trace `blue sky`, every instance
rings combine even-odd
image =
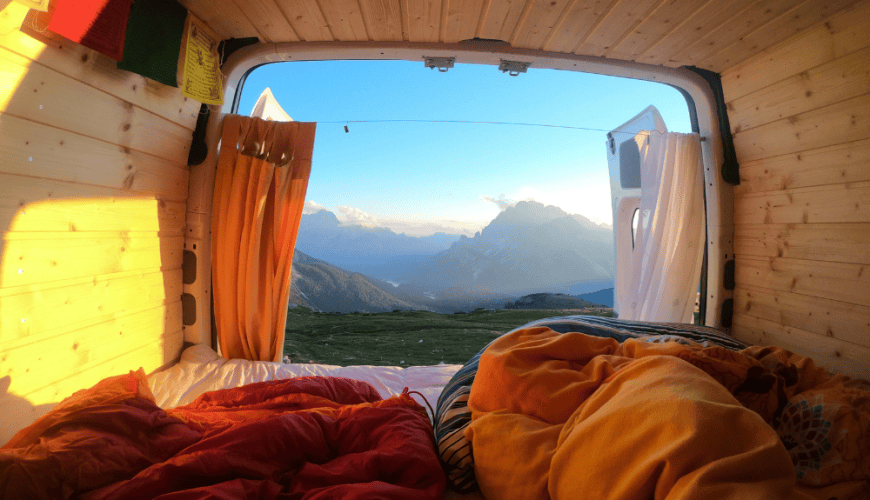
[[[322,206],[334,212],[343,222],[383,226],[412,235],[426,235],[438,231],[472,234],[497,216],[504,204],[531,199],[558,206],[570,213],[579,213],[599,222],[611,223],[608,176],[605,150],[606,132],[539,127],[453,123],[351,123],[368,120],[428,120],[518,122],[612,130],[651,104],[659,109],[670,131],[690,132],[688,109],[680,93],[666,85],[565,71],[532,69],[513,78],[491,66],[458,65],[445,74],[424,68],[422,61],[332,61],[269,64],[255,70],[245,81],[239,112],[248,115],[262,90],[268,86],[293,120],[318,122],[312,170],[307,197],[309,207]]]

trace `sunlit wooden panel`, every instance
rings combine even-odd
[[[366,28],[359,5],[356,0],[333,0],[333,1],[321,3],[321,11],[332,35],[335,40],[344,41],[365,41],[370,39],[367,33]],[[431,2],[422,2],[423,5],[429,5]],[[413,2],[415,6],[419,2]]]
[[[736,224],[735,229],[734,249],[737,256],[781,257],[829,262],[870,264],[870,223],[839,223],[835,224],[761,224],[752,225]]]
[[[694,43],[703,36],[719,27],[722,23],[733,17],[756,0],[734,0],[732,1],[711,1],[704,3],[702,7],[693,13],[690,17],[680,20],[674,29],[648,49],[639,54],[637,61],[652,64],[662,64],[666,66],[679,66],[683,63],[674,56]]]
[[[0,15],[0,45],[31,60],[38,60],[40,64],[149,111],[181,125],[190,130],[194,130],[200,104],[181,95],[180,89],[161,84],[134,73],[118,70],[113,59],[56,35],[48,45],[17,30],[29,8],[14,2],[6,7]]]
[[[619,42],[613,47],[608,50],[607,56],[610,58],[636,61],[639,55],[654,45],[692,16],[692,14],[704,5],[700,2],[691,2],[687,1],[679,2],[666,1],[661,3]]]
[[[824,21],[842,9],[854,3],[854,0],[828,0],[821,2],[810,0],[802,3],[796,7],[755,30],[750,32],[730,45],[722,48],[703,61],[698,62],[698,65],[718,72],[722,71],[752,57],[759,52],[770,47],[811,26]]]
[[[231,0],[216,1],[210,0],[179,0],[180,3],[211,27],[222,39],[231,38],[260,37],[262,36],[244,14],[242,9]]]
[[[334,39],[332,34],[316,0],[275,0],[280,10],[284,13],[285,17],[293,28],[296,35],[303,41],[330,41]]]
[[[0,173],[15,174],[128,190],[144,194],[152,194],[166,200],[183,201],[187,198],[189,171],[166,160],[147,154],[67,131],[44,125],[0,112],[0,148],[4,153],[0,158]]]
[[[842,143],[850,142],[870,137],[870,93],[773,122],[745,131],[735,133],[733,137],[739,163]]]
[[[662,0],[622,0],[614,5],[607,15],[601,19],[595,29],[574,52],[588,55],[601,56],[606,55],[610,58],[610,52],[623,40],[629,36],[644,19],[652,13]]]
[[[729,102],[802,72],[870,46],[870,32],[867,28],[870,24],[870,2],[865,1],[853,9],[843,12],[807,31],[798,37],[771,48],[757,57],[732,67],[722,73],[722,81],[725,98]]]
[[[757,287],[740,283],[734,293],[735,301],[735,314],[745,314],[775,322],[785,326],[789,326],[866,347],[870,346],[870,307],[863,306],[793,293]]]
[[[451,43],[474,38],[476,35],[483,11],[484,4],[484,0],[444,0],[442,11],[441,33],[440,34],[441,41]]]
[[[870,348],[842,341],[835,338],[820,335],[793,327],[782,325],[776,322],[743,314],[735,314],[731,331],[734,337],[744,342],[756,345],[778,345],[797,354],[812,358],[817,364],[830,371],[857,378],[870,379],[870,363],[866,363],[870,356]]]
[[[484,9],[479,27],[478,34],[480,38],[509,41],[525,8],[527,2],[520,0],[503,0],[501,1],[490,1],[484,4]]]
[[[736,262],[736,279],[738,283],[759,287],[817,297],[866,306],[870,306],[870,266],[863,264],[822,262],[799,259],[746,257],[738,256]]]
[[[732,101],[728,103],[728,114],[733,133],[746,130],[775,121],[829,105],[867,93],[870,89],[870,50],[861,50],[800,73],[776,84]]]
[[[97,89],[5,49],[0,49],[0,87],[9,89],[0,95],[0,111],[16,116],[127,147],[163,158],[180,165],[186,165],[191,138],[190,130],[127,102],[111,96]]]
[[[391,41],[403,41],[402,12],[400,0],[359,0],[360,9],[367,28],[368,35],[374,40]]]
[[[181,265],[183,246],[183,236],[172,237],[151,235],[130,232],[121,234],[79,233],[76,238],[65,234],[59,235],[52,233],[35,235],[30,234],[6,233],[4,243],[2,268],[0,272],[0,282],[4,288],[82,277],[156,268],[177,269]]]
[[[601,18],[607,14],[614,4],[614,0],[593,0],[589,1],[576,2],[570,7],[565,15],[554,29],[552,36],[545,43],[543,49],[557,52],[572,53],[582,44],[598,24]]]
[[[513,46],[534,49],[538,49],[544,46],[549,37],[557,35],[555,29],[563,18],[568,16],[568,10],[574,2],[566,0],[530,0],[529,5],[520,20],[519,29],[514,32],[510,40]]]
[[[870,181],[870,139],[811,150],[740,164],[740,185],[733,187],[736,196],[759,192],[833,184]]]
[[[73,330],[106,322],[112,318],[135,309],[155,307],[174,301],[178,301],[182,293],[181,269],[171,269],[164,271],[156,268],[151,270],[126,272],[107,275],[91,276],[0,289],[0,341],[6,349],[16,348]]]
[[[10,376],[12,383],[9,392],[20,395],[28,395],[55,383],[59,374],[76,374],[107,361],[118,355],[161,340],[171,336],[181,317],[181,301],[177,301],[149,309],[132,308],[127,312],[118,313],[106,322],[75,330],[38,342],[28,344],[12,349],[4,349],[2,356],[6,358],[0,369],[0,377]]]
[[[870,181],[845,184],[836,184],[806,188],[800,188],[746,195],[735,199],[734,208],[735,224],[788,223],[823,223],[870,222]]]
[[[751,4],[723,22],[712,31],[700,34],[702,38],[674,55],[690,64],[697,65],[756,30],[766,29],[768,25],[784,15],[789,15],[791,11],[805,0],[776,0],[772,1],[759,1]]]
[[[0,183],[9,189],[0,190],[0,223],[3,231],[20,231],[24,232],[43,231],[146,231],[181,235],[186,224],[184,203],[160,200],[145,196],[135,197],[121,190],[27,177],[0,174]]]
[[[273,0],[234,0],[239,9],[244,12],[244,16],[248,18],[261,36],[261,42],[268,42],[298,41],[292,28],[282,13]]]

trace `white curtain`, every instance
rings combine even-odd
[[[617,293],[620,306],[619,318],[648,321],[691,323],[701,270],[705,240],[705,218],[703,194],[704,185],[699,136],[695,134],[665,133],[654,131],[647,134],[648,142],[639,148],[641,153],[641,196],[635,244],[629,262],[620,262],[617,271]]]

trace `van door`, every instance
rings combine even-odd
[[[618,314],[620,309],[618,290],[627,288],[634,272],[632,254],[638,245],[636,239],[636,230],[641,217],[640,206],[642,186],[641,177],[641,159],[649,145],[649,131],[655,130],[663,134],[667,133],[667,129],[659,112],[654,106],[649,106],[636,116],[607,134],[607,156],[612,198],[614,249],[615,254],[614,311]]]

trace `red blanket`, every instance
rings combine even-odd
[[[424,410],[407,393],[383,401],[369,384],[348,379],[315,377],[267,382],[205,394],[187,406],[165,411],[155,405],[142,371],[110,379],[71,397],[0,448],[0,488],[5,498],[160,499],[244,498],[259,499],[312,499],[321,498],[438,499],[443,493],[445,480],[435,452],[431,426]]]

